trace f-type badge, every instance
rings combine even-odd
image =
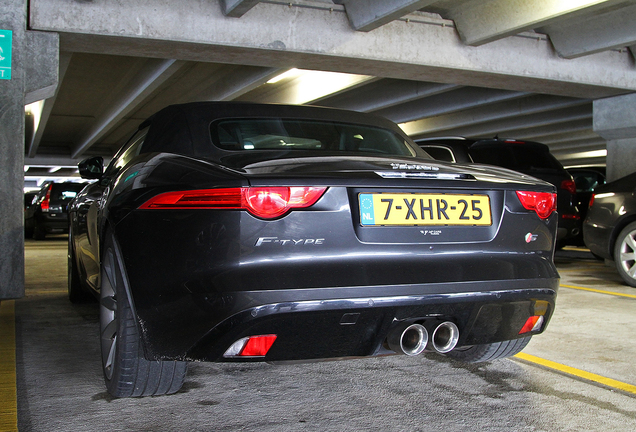
[[[391,167],[395,170],[414,170],[435,171],[439,171],[439,167],[434,166],[414,164],[398,163],[390,163]]]
[[[265,244],[273,244],[294,246],[307,245],[320,245],[324,244],[325,238],[315,238],[297,239],[291,238],[287,239],[283,239],[276,237],[259,237],[255,243],[255,247],[259,247]]]
[[[536,234],[528,233],[525,235],[525,239],[526,243],[529,243],[537,240],[538,239],[538,235]]]

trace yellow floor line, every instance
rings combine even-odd
[[[554,370],[589,381],[601,384],[608,387],[636,395],[636,386],[599,375],[581,370],[548,360],[543,359],[535,356],[523,353],[519,353],[513,357]]]
[[[610,291],[601,290],[595,289],[576,286],[566,285],[562,284],[559,286],[567,288],[587,291],[610,295],[619,296],[623,297],[634,298],[636,299],[636,295],[631,294],[627,294]]]
[[[16,375],[15,334],[15,306],[14,301],[2,301],[0,304],[0,402],[0,431],[14,432],[18,430],[17,425],[17,398]]]
[[[560,273],[580,273],[586,271],[594,270],[595,271],[600,270],[597,268],[593,268],[596,267],[602,268],[600,267],[607,268],[603,265],[599,266],[591,264],[584,267],[575,268],[569,269],[558,269],[559,274]],[[608,272],[611,272],[612,270],[611,268],[607,267]],[[592,267],[592,269],[589,268]]]

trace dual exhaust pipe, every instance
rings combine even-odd
[[[403,323],[391,330],[387,338],[387,342],[390,349],[398,353],[413,356],[418,355],[425,351],[427,347],[439,353],[448,353],[456,347],[459,337],[459,330],[456,324],[449,321],[445,321],[439,324],[429,326],[428,330],[423,324]],[[431,331],[430,341],[429,339],[429,330]]]

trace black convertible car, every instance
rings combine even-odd
[[[377,116],[315,107],[229,103],[196,103],[167,107],[143,123],[104,171],[101,158],[88,159],[79,165],[82,177],[98,180],[83,190],[70,205],[69,266],[69,297],[78,302],[89,292],[99,297],[103,369],[108,392],[118,397],[170,394],[182,387],[188,361],[259,361],[276,362],[369,356],[397,353],[413,355],[432,350],[471,363],[515,355],[525,347],[532,335],[543,332],[552,314],[559,281],[553,258],[557,221],[555,188],[548,183],[504,169],[490,169],[433,161],[393,123]]]

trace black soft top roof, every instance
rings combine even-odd
[[[344,110],[311,106],[245,103],[241,102],[196,102],[169,106],[159,111],[140,125],[140,129],[150,126],[143,148],[142,152],[168,152],[203,157],[210,157],[219,152],[226,152],[212,145],[210,133],[210,124],[216,120],[232,118],[280,118],[331,121],[333,122],[361,124],[391,130],[406,138],[405,134],[396,124],[385,118],[375,115]]]

